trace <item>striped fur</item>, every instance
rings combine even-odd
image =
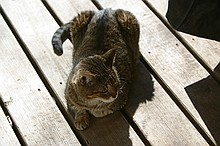
[[[57,29],[52,38],[52,43],[54,51],[55,54],[59,55],[59,56],[63,54],[63,50],[62,45],[64,41],[68,38],[70,39],[70,27],[71,23],[67,23],[63,25],[58,29]]]
[[[72,21],[62,26],[55,33],[52,40],[54,51],[58,56],[63,54],[62,44],[70,35],[74,50],[72,59],[73,63],[73,68],[70,74],[66,85],[65,96],[67,103],[69,109],[73,109],[75,113],[75,125],[78,130],[83,130],[89,126],[89,113],[96,117],[102,117],[121,109],[126,103],[130,86],[132,80],[133,72],[140,55],[139,52],[139,35],[140,31],[138,22],[134,15],[128,11],[117,9],[119,10],[105,9],[97,12],[91,11],[85,11],[74,17]]]

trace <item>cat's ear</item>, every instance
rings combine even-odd
[[[93,81],[93,80],[95,76],[95,75],[88,71],[86,71],[82,73],[79,78],[79,82],[83,85],[87,84]]]
[[[105,58],[106,62],[105,60],[105,63],[107,66],[112,66],[114,61],[115,55],[116,57],[116,53],[115,49],[111,49],[104,54],[103,55],[102,57]]]

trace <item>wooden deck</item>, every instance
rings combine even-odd
[[[147,145],[164,146],[168,145],[173,146],[185,145],[190,146],[220,145],[220,43],[212,40],[201,38],[175,31],[170,27],[165,18],[168,0],[161,1],[155,0],[99,0],[95,1],[85,0],[48,0],[44,1],[32,0],[0,0],[1,7],[0,26],[0,104],[0,145],[60,145],[123,146],[136,146]],[[123,110],[103,118],[91,118],[91,125],[89,129],[82,131],[78,131],[74,128],[72,116],[66,111],[66,103],[64,97],[65,84],[71,68],[72,44],[67,41],[64,45],[64,53],[60,58],[54,54],[51,44],[52,35],[61,24],[69,21],[81,11],[88,10],[97,10],[101,8],[120,8],[128,10],[135,14],[140,23],[141,29],[140,47],[143,58],[137,69],[135,79],[128,103]]]

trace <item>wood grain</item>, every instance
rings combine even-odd
[[[1,23],[0,32],[0,43],[2,52],[0,55],[1,60],[0,63],[0,92],[2,96],[2,99],[21,132],[24,140],[30,145],[80,145],[74,134],[65,120],[63,116],[60,112],[52,98],[48,92],[32,66],[19,45],[11,32],[4,21],[2,17],[0,17],[0,25]],[[9,3],[4,3],[3,7],[4,6]],[[13,133],[10,138],[13,139]]]
[[[65,105],[64,93],[65,85],[68,75],[72,67],[71,54],[72,56],[72,45],[70,45],[70,42],[66,42],[64,48],[65,48],[64,53],[61,57],[56,56],[53,52],[51,41],[52,36],[58,27],[57,23],[55,21],[41,1],[33,1],[30,4],[29,0],[17,1],[10,1],[6,0],[2,2],[2,6],[6,13],[9,17],[12,23],[34,57],[52,87],[62,100]],[[91,128],[85,131],[79,132],[84,138],[88,145],[133,145],[144,145],[138,136],[119,112],[118,114],[114,114],[105,118],[91,118]],[[88,1],[80,1],[81,6],[89,5]],[[77,12],[73,10],[74,11],[69,11],[73,17]],[[62,11],[68,11],[65,7]],[[93,4],[90,6],[94,8]],[[48,130],[43,130],[46,132]],[[61,3],[65,3],[64,1]]]
[[[156,72],[160,75],[165,82],[171,89],[175,93],[190,112],[197,120],[203,127],[206,131],[206,133],[210,133],[209,132],[198,112],[194,107],[189,97],[185,92],[184,87],[193,83],[199,80],[208,76],[209,75],[197,61],[193,57],[181,44],[171,33],[163,24],[145,5],[142,1],[109,1],[99,0],[100,4],[104,7],[121,8],[129,10],[135,14],[140,23],[141,29],[140,47],[142,54],[147,61],[151,64]],[[173,106],[169,106],[170,108]]]
[[[7,117],[5,115],[1,107],[0,110],[0,145],[8,145],[19,146],[20,144],[14,132],[13,131],[11,126],[9,122]]]

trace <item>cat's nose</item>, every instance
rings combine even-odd
[[[108,92],[111,97],[114,98],[116,97],[116,91],[114,89],[110,88],[108,88]]]
[[[109,86],[108,89],[108,91],[111,97],[113,98],[117,98],[117,89],[114,88]]]
[[[111,96],[111,98],[115,99],[117,97],[115,96]]]
[[[108,93],[110,94],[112,98],[117,98],[117,91],[116,90],[112,90],[112,91]]]
[[[117,94],[116,94],[113,96],[111,97],[115,99],[116,97],[117,99]]]

